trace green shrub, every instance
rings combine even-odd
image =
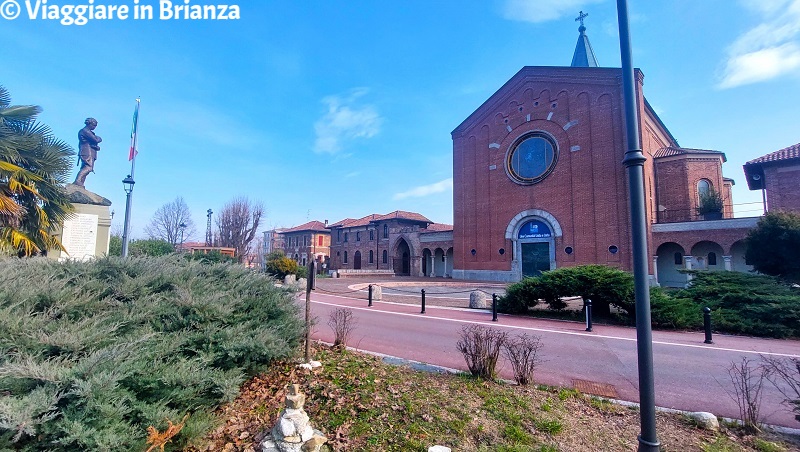
[[[498,298],[497,306],[498,312],[514,314],[518,314],[527,312],[528,308],[536,306],[539,302],[540,295],[539,288],[539,278],[528,277],[523,279],[519,282],[510,285],[506,291],[506,295]]]
[[[184,254],[187,259],[199,261],[199,262],[208,264],[221,263],[234,263],[238,262],[236,258],[223,254],[218,250],[212,250],[207,253],[197,252],[189,252]]]
[[[668,329],[699,329],[703,327],[703,319],[702,308],[696,303],[690,299],[672,297],[659,287],[651,287],[650,292],[651,314],[651,322],[654,327]]]
[[[208,265],[173,255],[159,258],[105,258],[90,262],[57,262],[46,259],[0,260],[0,450],[144,450],[148,425],[163,431],[166,418],[178,423],[186,413],[191,413],[185,428],[168,447],[177,449],[208,431],[212,409],[234,398],[246,377],[261,370],[273,360],[293,354],[301,338],[302,324],[290,293],[274,287],[271,279],[238,265],[222,264]]]
[[[298,272],[299,266],[296,261],[286,256],[280,256],[267,261],[266,266],[266,272],[283,281],[286,275],[295,274]]]
[[[145,239],[141,240],[132,240],[129,244],[129,256],[146,256],[155,257],[167,255],[173,253],[175,250],[172,244],[167,241],[159,239]],[[120,244],[120,252],[121,250],[121,242]]]
[[[800,337],[800,290],[792,288],[774,277],[733,272],[693,272],[693,279],[688,288],[677,292],[675,298],[685,298],[695,303],[697,309],[707,306],[712,309],[712,323],[714,330],[727,333],[774,337]]]
[[[525,313],[528,307],[535,306],[541,300],[545,301],[550,309],[559,310],[565,308],[564,297],[577,296],[592,300],[595,315],[609,316],[611,304],[632,315],[634,306],[633,283],[633,275],[618,269],[601,265],[585,265],[574,267],[567,267],[545,272],[538,277],[526,278],[508,287],[506,296],[502,297],[498,304],[498,308],[501,312],[512,313]]]
[[[308,268],[304,266],[300,266],[294,259],[286,256],[282,250],[276,250],[267,255],[266,271],[278,279],[283,280],[288,275],[294,275],[298,278],[306,278],[308,273]]]

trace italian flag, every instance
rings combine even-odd
[[[133,117],[133,122],[131,134],[131,143],[129,153],[129,161],[131,161],[138,155],[137,144],[138,119],[140,99],[137,99],[137,103]]]

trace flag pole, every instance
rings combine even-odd
[[[129,151],[129,159],[131,162],[131,172],[123,181],[126,193],[126,205],[124,227],[122,241],[122,258],[128,257],[128,246],[130,235],[130,221],[132,202],[132,193],[135,182],[134,178],[135,168],[135,160],[137,152],[138,136],[138,116],[141,99],[137,97],[132,129],[132,140],[131,147]]]

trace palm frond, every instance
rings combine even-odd
[[[10,93],[8,91],[4,86],[0,85],[0,108],[4,108],[10,105],[11,99]]]
[[[3,247],[7,247],[13,250],[14,253],[22,253],[26,256],[30,256],[40,251],[33,240],[27,235],[15,229],[8,227],[0,227],[0,243]]]

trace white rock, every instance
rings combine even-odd
[[[314,432],[314,430],[307,424],[303,430],[301,432],[301,439],[303,443],[304,443],[309,440],[313,436]]]
[[[286,275],[284,279],[284,284],[288,285],[292,285],[295,284],[296,280],[296,276],[294,275]]]
[[[262,445],[261,452],[279,452],[279,450],[275,442],[271,439],[265,439],[262,443]]]
[[[321,363],[318,361],[314,361],[312,360],[311,362],[305,363],[300,364],[296,367],[301,368],[307,370],[311,370],[315,368],[321,367]]]
[[[697,422],[700,427],[707,430],[715,431],[719,431],[719,423],[717,418],[714,414],[706,412],[693,412],[687,414],[692,419]]]
[[[435,445],[428,448],[428,452],[451,452],[451,449],[447,447],[439,445]]]
[[[279,421],[279,431],[284,437],[289,436],[295,435],[297,432],[294,422],[289,419],[285,418],[281,418]]]

